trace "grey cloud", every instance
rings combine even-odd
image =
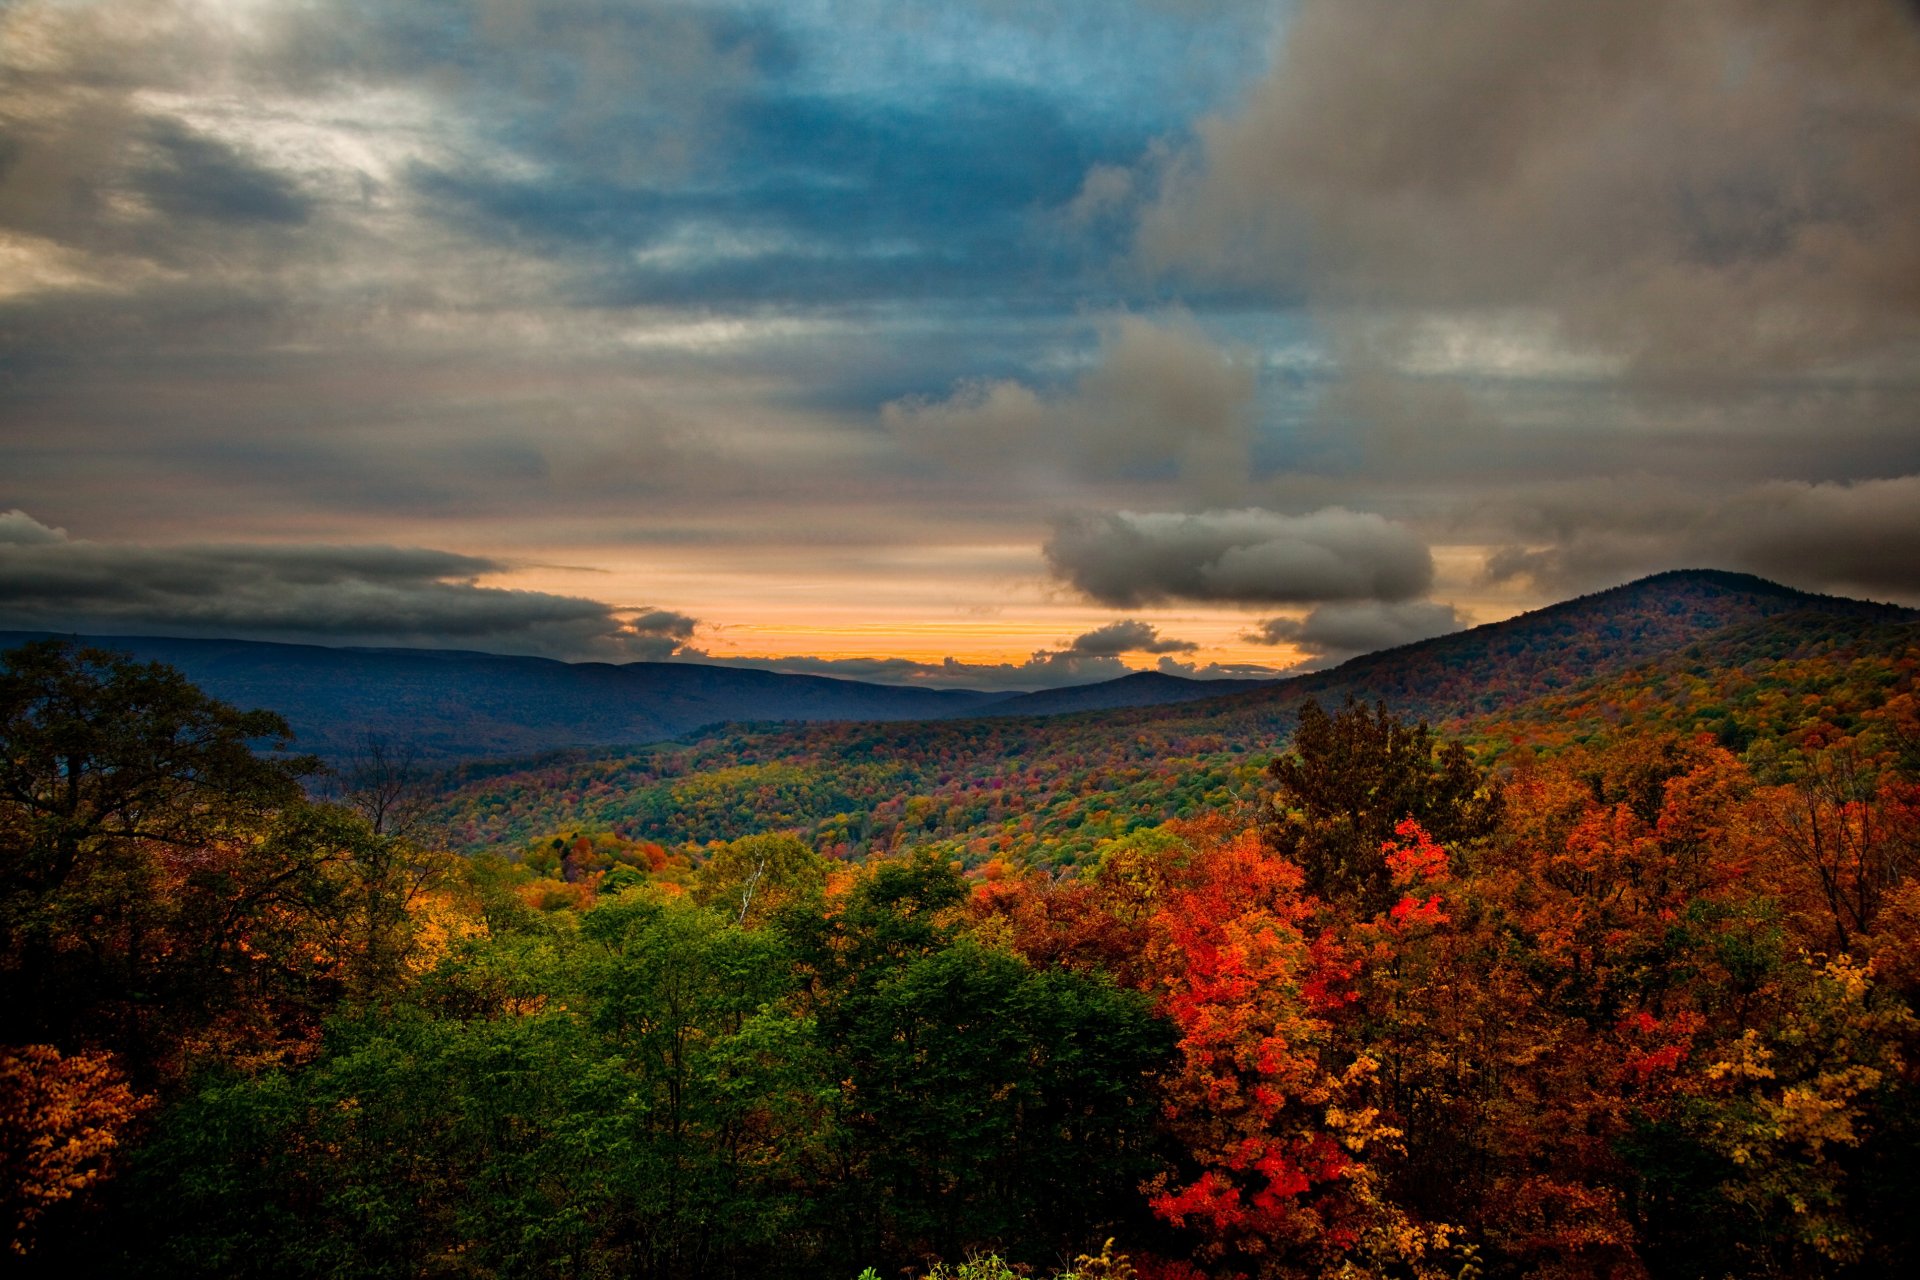
[[[1096,165],[1088,171],[1077,194],[1061,211],[1061,217],[1067,228],[1084,230],[1103,220],[1115,217],[1132,210],[1138,202],[1142,183],[1140,174],[1131,168],[1117,165]]]
[[[0,546],[42,546],[64,542],[66,538],[65,531],[46,526],[19,509],[0,512]]]
[[[1251,663],[1211,663],[1201,664],[1181,661],[1170,656],[1160,658],[1156,668],[1162,673],[1192,679],[1270,680],[1283,676],[1286,672],[1273,667]]]
[[[1467,623],[1453,606],[1430,601],[1368,602],[1336,603],[1318,606],[1301,619],[1279,617],[1263,620],[1256,630],[1242,637],[1251,643],[1273,645],[1289,644],[1321,657],[1349,656],[1407,644],[1460,630]]]
[[[683,613],[660,609],[648,609],[627,620],[627,626],[635,632],[683,641],[690,638],[698,623],[696,619]]]
[[[1544,307],[1570,342],[1616,353],[1644,371],[1766,370],[1852,360],[1920,333],[1920,168],[1911,161],[1920,133],[1920,20],[1902,0],[1782,4],[1766,0],[1647,0],[1549,5],[1513,0],[1411,6],[1398,0],[1304,0],[1268,76],[1235,114],[1202,121],[1194,148],[1167,171],[1159,200],[1141,222],[1140,249],[1151,261],[1237,280],[1256,276],[1284,292],[1305,285],[1323,304],[1446,309]]]
[[[21,629],[145,631],[356,643],[470,647],[567,657],[666,658],[691,634],[695,620],[672,611],[641,607],[629,623],[605,603],[583,598],[479,586],[474,578],[507,567],[493,560],[435,550],[376,546],[216,545],[157,547],[76,541],[14,510],[0,516],[0,625]]]
[[[1125,314],[1109,323],[1098,364],[1067,389],[1050,393],[1013,380],[966,383],[945,400],[905,399],[884,406],[883,421],[908,446],[967,470],[1110,476],[1133,468],[1177,470],[1195,489],[1215,500],[1232,496],[1246,481],[1256,379],[1252,366],[1220,350],[1189,320],[1179,317],[1160,323]]]
[[[408,177],[437,156],[483,157],[486,166],[550,174],[555,162],[584,161],[600,176],[676,176],[723,131],[717,113],[751,85],[775,33],[766,23],[668,0],[484,0],[471,4],[361,3],[357,0],[262,5],[240,20],[212,0],[130,0],[110,7],[21,0],[0,8],[0,225],[105,260],[84,262],[89,274],[118,290],[130,283],[128,265],[147,261],[269,291],[308,268],[330,283],[350,274],[363,289],[373,260],[397,248],[401,262],[387,262],[385,289],[406,258],[429,248],[441,260],[463,247],[407,187]],[[391,131],[358,115],[355,101],[390,91],[401,116]]]
[[[1297,517],[1254,508],[1191,514],[1125,512],[1064,518],[1042,550],[1053,573],[1095,600],[1119,608],[1176,599],[1252,603],[1307,603],[1360,600],[1404,601],[1424,594],[1433,581],[1433,562],[1427,547],[1408,530],[1377,515],[1335,507]]]
[[[1656,570],[1680,567],[1711,567],[1744,570],[1814,590],[1888,593],[1911,600],[1920,598],[1920,474],[1850,483],[1771,481],[1728,492],[1702,492],[1698,487],[1650,479],[1577,482],[1543,488],[1487,508],[1487,513],[1514,540],[1488,557],[1487,577],[1494,582],[1526,577],[1543,589],[1586,589]]]
[[[50,242],[82,255],[78,264],[106,288],[124,289],[134,263],[147,262],[230,278],[244,272],[273,274],[288,232],[307,222],[314,205],[297,180],[171,113],[174,105],[237,91],[260,54],[257,41],[186,0],[133,0],[118,6],[74,6],[26,0],[0,10],[0,227]]]
[[[1195,643],[1159,635],[1156,627],[1141,620],[1123,619],[1078,636],[1068,647],[1073,653],[1096,656],[1117,656],[1127,653],[1167,654],[1194,651],[1199,647]]]
[[[307,220],[312,204],[288,177],[254,164],[229,145],[189,130],[177,121],[161,119],[148,122],[147,137],[157,153],[154,163],[138,174],[139,186],[159,212],[173,216],[204,218],[220,222],[259,222],[296,224]]]
[[[601,175],[635,181],[681,171],[724,126],[719,113],[738,92],[751,86],[766,62],[784,56],[774,29],[719,9],[664,0],[480,0],[473,4],[340,3],[290,8],[273,24],[272,41],[260,54],[260,71],[313,93],[346,86],[428,88],[512,144],[545,158],[590,152]]]

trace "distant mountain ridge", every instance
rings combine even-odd
[[[956,857],[1036,842],[1047,861],[1079,856],[1106,838],[1174,817],[1231,804],[1256,786],[1264,754],[1283,746],[1305,702],[1379,701],[1400,718],[1428,720],[1451,731],[1667,660],[1739,664],[1776,651],[1864,644],[1877,653],[1920,647],[1920,612],[1894,606],[1813,595],[1740,574],[1679,570],[1546,607],[1511,619],[1353,659],[1339,667],[1198,701],[1043,715],[1012,714],[1017,698],[940,722],[795,726],[733,725],[694,742],[658,749],[585,752],[449,777],[442,815],[457,843],[482,848],[556,830],[608,830],[669,843],[733,837],[754,830],[798,830],[828,847],[872,848],[897,839],[945,841]],[[843,825],[847,814],[863,814],[855,828]]]
[[[1278,679],[1197,679],[1156,671],[1143,671],[1101,682],[1063,687],[1001,697],[973,711],[974,715],[1048,715],[1173,704],[1211,699],[1270,685]]]
[[[424,762],[527,756],[560,748],[639,744],[667,740],[710,725],[733,721],[916,720],[963,714],[1005,694],[913,688],[691,663],[581,663],[453,650],[342,648],[255,641],[79,635],[79,642],[173,665],[211,694],[239,706],[272,708],[290,721],[298,749],[337,760],[368,732],[414,747]],[[0,632],[0,649],[47,637],[48,633]]]
[[[267,706],[289,719],[301,750],[339,759],[368,731],[415,747],[424,761],[444,763],[524,757],[565,749],[637,746],[668,741],[728,723],[914,722],[986,717],[1082,717],[1113,728],[1175,722],[1251,743],[1283,733],[1306,698],[1384,700],[1399,713],[1441,720],[1484,714],[1566,687],[1581,678],[1658,658],[1721,628],[1797,612],[1898,623],[1920,615],[1900,607],[1803,592],[1748,575],[1708,569],[1667,572],[1483,626],[1355,658],[1335,668],[1272,681],[1199,681],[1154,671],[1027,694],[928,689],[688,663],[581,663],[450,650],[341,648],[254,641],[82,636],[80,640],[175,666],[215,696],[244,707]],[[48,634],[0,631],[0,648]]]
[[[1532,699],[1604,672],[1623,669],[1666,655],[1723,628],[1799,613],[1897,623],[1920,620],[1920,609],[1800,591],[1750,574],[1708,569],[1668,571],[1536,609],[1508,619],[1356,657],[1333,668],[1265,684],[1254,690],[1196,704],[1193,714],[1258,715],[1263,710],[1288,713],[1310,696],[1327,703],[1349,697],[1385,702],[1397,712],[1440,721],[1490,713]]]

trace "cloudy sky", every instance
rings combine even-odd
[[[786,668],[937,682],[1035,686],[1149,666],[1219,675],[1334,660],[1678,566],[1745,569],[1810,589],[1920,603],[1920,9],[1906,0],[762,0],[0,0],[0,626],[445,646],[609,659],[775,660]]]

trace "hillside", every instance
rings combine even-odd
[[[37,1107],[13,1150],[133,1152],[130,1173],[14,1228],[42,1249],[34,1275],[424,1276],[444,1257],[504,1260],[472,1275],[523,1275],[528,1239],[560,1240],[552,1272],[707,1277],[716,1232],[743,1276],[872,1276],[875,1256],[912,1260],[958,1203],[971,1214],[939,1246],[956,1257],[990,1246],[1040,1260],[1108,1242],[1069,1274],[1200,1279],[1228,1245],[1264,1260],[1276,1238],[1313,1264],[1265,1277],[1352,1275],[1348,1236],[1239,1235],[1247,1201],[1262,1195],[1288,1215],[1375,1212],[1397,1230],[1417,1211],[1470,1235],[1462,1266],[1369,1275],[1635,1275],[1703,1280],[1748,1257],[1747,1277],[1905,1275],[1919,1144],[1911,1063],[1920,1004],[1920,623],[1865,609],[1681,578],[1535,617],[1533,633],[1590,662],[1747,612],[1675,648],[1524,698],[1560,672],[1541,661],[1487,690],[1502,709],[1445,721],[1480,749],[1471,761],[1354,708],[1299,731],[1290,768],[1264,772],[1276,691],[1122,712],[723,731],[695,743],[468,768],[456,820],[517,832],[515,857],[462,859],[373,831],[387,797],[361,791],[358,813],[304,800],[295,768],[245,751],[258,725],[209,704],[180,677],[31,654],[8,671],[0,826],[12,850],[0,1078]],[[1800,1186],[1821,1188],[1819,1228],[1874,1242],[1873,1267],[1809,1265]],[[1424,652],[1539,656],[1521,623]],[[1011,1267],[911,1270],[895,1274],[1016,1280]],[[651,1266],[633,1241],[702,1242]],[[158,838],[129,839],[101,813],[130,813]],[[1649,1185],[1674,1188],[1645,1214],[1619,1211]],[[1417,672],[1418,647],[1359,671]],[[1550,1181],[1548,1215],[1511,1191]],[[1338,1206],[1360,1161],[1372,1183]]]
[[[911,722],[973,716],[1115,715],[1114,728],[1169,723],[1259,744],[1283,732],[1303,698],[1384,700],[1404,713],[1441,719],[1494,711],[1560,689],[1585,676],[1649,660],[1724,626],[1801,610],[1843,617],[1896,619],[1906,612],[1889,606],[1811,595],[1742,575],[1695,570],[1665,574],[1483,627],[1354,659],[1335,669],[1283,681],[1196,681],[1154,672],[1023,695],[914,688],[687,663],[579,663],[462,651],[344,648],[248,641],[133,637],[80,637],[177,668],[213,695],[241,706],[273,708],[289,720],[301,750],[338,760],[368,732],[413,748],[422,760],[442,764],[520,758],[571,748],[629,747],[674,740],[728,723]],[[0,632],[0,649],[45,633]]]
[[[1077,712],[1152,706],[1205,700],[1267,686],[1274,681],[1239,679],[1200,680],[1148,670],[1092,684],[1065,687],[1006,697],[972,712],[981,715],[1051,715]]]
[[[937,691],[688,663],[578,663],[460,651],[342,648],[246,641],[132,637],[80,637],[84,642],[175,666],[210,694],[236,705],[275,709],[290,721],[299,749],[333,759],[349,753],[364,732],[413,746],[423,760],[444,762],[529,755],[562,747],[656,742],[727,721],[914,720],[963,713],[1003,695],[964,691]],[[44,637],[42,633],[0,632],[0,649]]]
[[[1626,674],[1645,683],[1664,662],[1685,670],[1752,673],[1754,697],[1765,690],[1764,672],[1779,661],[1874,666],[1874,698],[1912,679],[1912,611],[1801,593],[1740,574],[1669,573],[1479,628],[1354,660],[1338,668],[1206,701],[1046,717],[985,716],[937,723],[728,728],[685,746],[557,756],[513,770],[452,776],[441,816],[456,839],[471,848],[514,843],[555,830],[594,829],[673,844],[790,828],[844,854],[908,841],[936,843],[970,859],[1010,853],[1070,864],[1103,840],[1165,819],[1232,807],[1257,793],[1261,767],[1309,697],[1335,706],[1351,696],[1461,731],[1474,722],[1531,714],[1536,737],[1579,718],[1555,700],[1585,689],[1590,703],[1609,704],[1602,686]],[[1579,711],[1599,722],[1611,713]]]

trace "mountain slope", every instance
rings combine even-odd
[[[1274,681],[1242,679],[1199,680],[1153,671],[1145,671],[1091,684],[1050,689],[1003,698],[972,711],[976,715],[1053,715],[1082,711],[1109,710],[1201,701],[1268,685]]]
[[[1667,655],[1720,629],[1795,613],[1888,622],[1912,621],[1920,613],[1896,606],[1803,592],[1749,575],[1713,570],[1682,570],[1659,574],[1472,629],[1358,657],[1335,668],[1275,683],[1245,694],[1196,706],[1193,712],[1226,723],[1272,727],[1290,719],[1291,711],[1306,699],[1384,701],[1400,714],[1439,721],[1492,713],[1592,677]]]
[[[1740,574],[1670,573],[1479,628],[1355,660],[1338,668],[1206,701],[1045,717],[1007,717],[991,706],[972,718],[922,723],[727,728],[684,747],[571,755],[450,779],[442,815],[457,840],[470,847],[517,842],[533,834],[573,828],[606,829],[670,843],[734,837],[754,830],[799,829],[823,845],[853,851],[909,840],[937,842],[971,858],[1015,851],[1050,862],[1069,862],[1106,838],[1174,816],[1227,807],[1257,792],[1265,756],[1285,740],[1304,701],[1382,700],[1397,714],[1454,726],[1673,657],[1691,645],[1704,645],[1693,663],[1743,663],[1773,647],[1865,643],[1876,652],[1903,652],[1916,638],[1912,610],[1804,594]],[[1709,639],[1730,629],[1749,646],[1716,654]]]
[[[562,747],[656,742],[722,722],[748,719],[785,721],[925,719],[963,713],[1003,695],[918,689],[687,663],[576,663],[460,651],[336,648],[263,642],[142,637],[79,637],[83,642],[175,666],[215,697],[245,707],[267,707],[287,717],[301,750],[337,759],[369,731],[416,748],[422,759],[438,761],[529,755]],[[0,632],[0,648],[12,647],[45,633]]]

